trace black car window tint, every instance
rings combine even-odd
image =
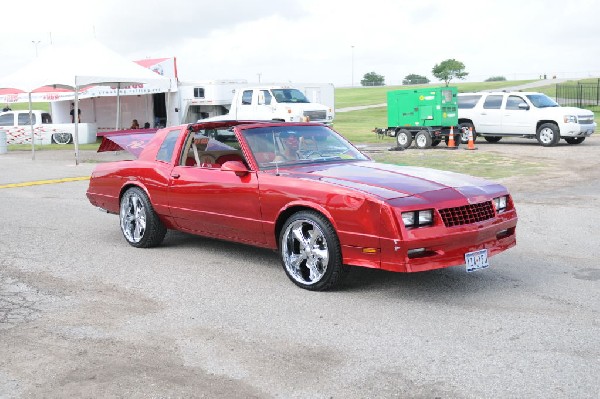
[[[500,109],[502,102],[503,96],[501,95],[491,95],[486,98],[486,99],[483,105],[484,110],[485,109]]]
[[[174,130],[169,132],[165,138],[157,154],[156,160],[167,162],[171,161],[172,156],[175,146],[175,144],[180,133],[180,129]]]

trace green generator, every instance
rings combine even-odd
[[[451,126],[455,134],[458,134],[457,126],[458,124],[457,87],[429,87],[414,89],[397,90],[387,92],[387,106],[388,126],[386,134],[397,138],[398,146],[404,148],[409,147],[414,139],[417,147],[424,148],[437,145],[445,138],[447,143]]]

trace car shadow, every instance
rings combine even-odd
[[[457,266],[447,268],[415,273],[402,273],[359,267],[351,267],[350,272],[341,284],[330,291],[340,294],[349,293],[355,294],[359,293],[380,294],[384,297],[395,298],[402,298],[427,302],[441,302],[451,300],[456,300],[456,295],[479,296],[483,292],[512,289],[520,287],[524,282],[510,276],[510,273],[498,267],[469,273],[465,271],[464,266]],[[212,253],[220,253],[237,258],[242,258],[259,268],[267,268],[275,273],[284,273],[278,253],[270,249],[260,248],[244,244],[203,237],[176,231],[170,231],[161,247],[167,248],[188,249],[197,250],[201,248]]]

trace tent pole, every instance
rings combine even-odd
[[[32,149],[32,160],[35,160],[35,151],[34,136],[34,132],[32,116],[32,101],[31,92],[28,93],[29,113],[29,117],[31,133]]]
[[[78,133],[79,121],[79,100],[78,95],[79,87],[77,84],[77,78],[75,78],[75,87],[74,108],[74,112],[73,116],[75,125],[74,126],[74,137],[75,159],[75,164],[78,165],[79,163],[79,137]]]
[[[116,125],[115,130],[120,130],[121,120],[121,115],[120,96],[120,87],[121,83],[117,83],[117,106]]]

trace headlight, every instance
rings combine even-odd
[[[577,123],[577,117],[574,115],[565,115],[564,118],[564,122],[567,123]]]
[[[406,227],[420,227],[429,226],[433,224],[433,212],[432,208],[427,210],[423,210],[406,212],[402,212],[402,218],[403,222]]]
[[[508,196],[500,196],[502,197],[497,197],[493,199],[494,206],[496,210],[497,213],[500,213],[506,210],[508,200]]]

